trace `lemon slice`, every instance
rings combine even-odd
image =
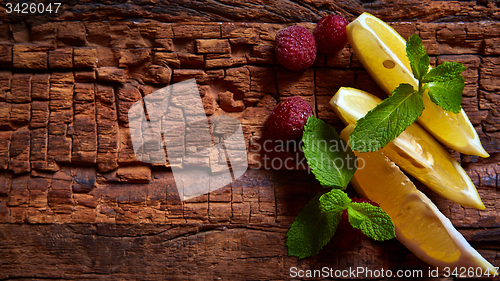
[[[431,265],[443,268],[449,266],[452,272],[455,267],[482,268],[482,275],[488,272],[491,276],[496,274],[496,268],[480,255],[453,226],[450,220],[444,216],[427,196],[418,190],[410,180],[382,151],[364,153],[354,152],[358,158],[358,168],[353,177],[351,182],[358,194],[379,204],[382,209],[388,213],[394,223],[397,239],[418,257]],[[341,138],[348,142],[354,125],[350,125],[341,132]]]
[[[357,57],[382,90],[389,94],[401,83],[409,83],[417,90],[418,81],[413,76],[409,61],[406,55],[406,42],[398,33],[383,21],[367,13],[364,13],[346,27],[349,41]],[[486,157],[490,155],[485,151],[475,130],[463,109],[457,114],[445,111],[430,100],[429,96],[425,92],[424,97],[425,108],[422,115],[417,121],[439,141],[445,145],[461,153]]]
[[[464,206],[472,207],[483,210],[485,208],[472,181],[464,170],[456,160],[433,138],[421,127],[415,123],[411,125],[396,138],[381,150],[402,169],[416,178],[428,187],[443,197]],[[330,101],[332,108],[345,124],[354,124],[370,110],[377,106],[381,101],[378,97],[357,89],[342,87],[339,90]]]

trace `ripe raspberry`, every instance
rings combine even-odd
[[[349,248],[354,245],[366,239],[368,237],[358,229],[353,228],[351,224],[349,223],[347,209],[342,212],[341,220],[336,231],[334,240],[339,247]],[[368,199],[360,198],[351,198],[352,202],[359,203],[370,203],[371,205],[379,207],[378,204]]]
[[[278,62],[285,67],[291,70],[297,71],[305,69],[312,65],[314,63],[316,56],[316,44],[313,36],[310,31],[303,27],[299,26],[291,26],[279,31],[276,40],[276,47],[275,51]]]
[[[276,139],[287,140],[293,139],[302,136],[307,119],[313,112],[311,105],[300,97],[298,96],[293,96],[279,103],[273,110],[268,117],[266,124],[267,129],[270,135]]]
[[[341,16],[337,15],[329,15],[322,18],[318,23],[314,31],[314,35],[316,42],[318,51],[324,54],[333,54],[343,49],[346,44],[348,40],[346,31],[346,27],[349,23],[346,19]]]

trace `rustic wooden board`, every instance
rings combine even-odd
[[[355,0],[337,1],[319,0],[297,1],[267,1],[251,0],[242,2],[228,1],[188,1],[184,0],[156,1],[133,0],[129,1],[106,1],[101,3],[89,0],[67,0],[61,7],[61,11],[56,14],[33,15],[13,14],[9,15],[2,13],[0,19],[7,18],[16,21],[49,21],[64,20],[68,21],[83,20],[94,20],[153,19],[165,22],[187,22],[191,21],[204,22],[263,22],[272,23],[295,22],[317,22],[321,17],[330,13],[338,13],[351,19],[363,11],[374,14],[388,21],[416,21],[427,22],[434,21],[449,22],[489,20],[499,20],[500,3],[496,0],[456,1],[442,1],[426,0],[417,2],[410,0],[395,1],[387,0]]]
[[[263,6],[259,1],[247,1],[243,4],[221,2],[171,1],[167,4],[130,1],[123,3],[94,4],[90,0],[66,4],[58,16],[8,15],[0,8],[0,226],[0,279],[44,278],[67,279],[117,279],[225,279],[280,280],[289,278],[291,266],[304,270],[326,267],[343,270],[360,266],[372,269],[420,269],[427,273],[429,266],[418,259],[395,240],[381,243],[366,241],[345,250],[332,243],[314,257],[302,260],[286,256],[285,234],[298,211],[321,187],[303,167],[303,155],[295,149],[264,154],[255,150],[265,139],[264,121],[279,100],[298,94],[313,105],[317,116],[338,128],[343,126],[328,105],[328,101],[340,86],[353,86],[384,96],[348,47],[335,56],[319,56],[313,67],[298,73],[285,70],[275,62],[273,47],[276,32],[295,21],[312,30],[321,16],[336,12],[352,20],[363,11],[369,11],[387,21],[405,37],[417,32],[422,37],[434,63],[449,60],[463,62],[467,67],[463,106],[491,157],[484,159],[454,153],[476,185],[486,207],[484,211],[465,208],[441,198],[419,185],[473,246],[494,265],[500,266],[499,170],[500,146],[500,10],[498,1],[339,1],[273,2]],[[241,122],[249,154],[250,169],[239,179],[219,190],[182,202],[177,192],[170,165],[146,165],[135,158],[129,133],[127,112],[133,103],[161,87],[196,77],[206,115],[226,115],[236,117]],[[272,160],[292,158],[295,164],[292,171],[273,169]]]

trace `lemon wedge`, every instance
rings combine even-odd
[[[465,171],[457,161],[431,136],[421,127],[415,123],[410,126],[394,140],[381,149],[387,157],[393,161],[402,169],[413,176],[441,196],[452,201],[464,206],[472,207],[483,210],[485,207],[473,183]],[[379,98],[366,92],[357,89],[342,87],[339,90],[330,101],[332,108],[345,124],[354,124],[368,112],[381,102]],[[389,174],[385,177],[389,178]]]
[[[381,208],[393,219],[397,239],[418,257],[431,265],[443,268],[448,267],[452,270],[457,267],[476,268],[481,267],[483,276],[487,271],[490,275],[496,274],[496,269],[473,248],[466,240],[453,226],[450,220],[444,216],[427,196],[418,190],[406,175],[380,150],[374,152],[363,153],[355,152],[358,159],[358,168],[353,177],[351,183],[359,195],[378,203]],[[350,125],[341,132],[341,138],[349,143],[349,137],[355,125]]]
[[[347,26],[348,39],[357,57],[382,90],[389,94],[401,83],[408,83],[418,90],[418,82],[414,77],[412,73],[409,60],[406,55],[406,41],[392,28],[384,22],[370,14],[364,13]],[[441,143],[459,152],[470,155],[477,155],[483,157],[490,157],[482,146],[478,135],[463,109],[457,114],[446,111],[434,104],[425,92],[424,97],[425,108],[422,115],[418,120],[419,124],[423,127]]]

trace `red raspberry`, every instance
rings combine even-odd
[[[310,104],[298,96],[294,96],[288,98],[277,105],[270,114],[266,122],[266,126],[269,133],[272,136],[276,139],[287,140],[293,139],[302,136],[307,119],[314,112]]]
[[[306,69],[314,63],[316,56],[316,45],[314,37],[308,29],[300,26],[291,26],[279,31],[276,40],[276,48],[275,50],[277,59],[280,64],[289,69],[295,71]]]
[[[316,42],[318,51],[324,54],[333,54],[343,49],[347,43],[348,39],[346,31],[346,27],[349,23],[346,19],[341,16],[337,15],[329,15],[322,18],[318,23],[314,31],[314,35]]]
[[[343,211],[341,219],[335,234],[334,240],[339,247],[349,248],[353,245],[357,244],[368,237],[358,229],[353,228],[351,224],[349,223],[347,209]],[[368,199],[362,198],[351,198],[352,202],[359,203],[370,203],[371,205],[379,207],[378,204]]]

